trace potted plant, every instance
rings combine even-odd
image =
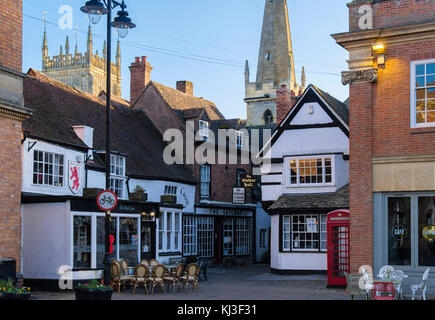
[[[106,286],[100,283],[96,280],[92,280],[90,283],[78,284],[75,291],[76,300],[111,300],[113,292],[113,288],[110,286]]]
[[[18,288],[13,284],[13,280],[9,277],[8,281],[2,280],[0,280],[0,300],[28,300],[31,296],[30,288],[28,287],[24,287]]]
[[[147,195],[145,192],[144,188],[138,185],[137,184],[135,188],[133,191],[130,195],[130,200],[143,201],[147,201]]]

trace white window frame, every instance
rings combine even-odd
[[[211,166],[207,165],[201,165],[200,168],[200,198],[206,198],[206,199],[210,197],[211,174]],[[203,170],[207,169],[205,173],[204,174]]]
[[[236,147],[238,149],[243,150],[243,145],[244,135],[243,131],[235,131],[235,135]]]
[[[117,194],[119,199],[125,199],[124,194],[125,196],[125,182],[127,178],[125,174],[126,174],[126,160],[124,156],[112,154],[111,157],[111,162],[110,169],[111,173],[110,178],[110,189]],[[117,182],[120,187],[114,187]]]
[[[65,170],[66,166],[65,159],[65,155],[57,153],[39,150],[34,150],[33,154],[32,165],[32,185],[37,186],[46,186],[58,188],[62,188],[66,185],[65,178]],[[35,173],[37,175],[42,174],[42,183],[34,183],[34,177]],[[38,164],[42,164],[42,172],[35,172],[35,162]],[[47,164],[52,166],[52,174],[46,173],[45,171],[45,167]],[[53,184],[45,183],[45,176],[47,175],[52,177]],[[53,163],[45,162],[46,155],[51,155],[53,158]],[[42,162],[38,160],[35,161],[35,157],[36,153],[42,153]],[[55,179],[62,178],[62,185],[54,185]],[[62,166],[62,170],[61,174],[55,174],[55,168]],[[57,164],[55,161],[57,155],[59,157],[59,161]],[[62,159],[62,165],[60,165],[60,159]]]
[[[164,195],[169,196],[177,196],[177,188],[178,190],[177,186],[167,185],[165,186]]]
[[[235,222],[236,227],[235,229],[236,233],[235,254],[238,255],[249,255],[250,247],[250,219],[248,218],[236,218],[236,224]]]
[[[188,216],[184,215],[183,220],[183,256],[192,256],[197,255],[198,243],[197,237],[198,235],[197,220],[197,216]]]
[[[310,187],[331,186],[335,186],[336,182],[335,171],[335,155],[313,155],[311,156],[291,157],[287,158],[284,163],[286,167],[284,172],[286,172],[286,186],[290,188],[303,188]],[[322,183],[300,183],[300,177],[299,173],[300,165],[300,160],[319,160],[320,158],[322,161]],[[297,166],[296,170],[297,174],[297,184],[291,183],[291,170],[290,163],[295,160],[297,162]],[[326,177],[325,162],[326,158],[331,160],[331,182],[326,182]]]
[[[202,257],[214,257],[214,217],[198,217],[197,221],[197,225],[198,237],[197,235],[198,243],[197,254]]]
[[[416,66],[418,65],[435,63],[435,59],[427,59],[425,60],[421,60],[411,61],[410,65],[411,73],[410,71],[411,76],[410,83],[411,93],[410,91],[411,98],[410,102],[411,108],[411,128],[428,127],[435,127],[435,122],[417,123],[416,120],[417,113],[416,108]],[[426,86],[420,89],[429,88]],[[426,76],[426,69],[425,71],[425,78]],[[427,114],[427,108],[426,111]],[[427,101],[427,96],[426,99]]]
[[[162,210],[162,212],[158,220],[157,241],[157,248],[160,253],[174,252],[178,253],[182,251],[182,213],[183,212],[171,209]],[[168,223],[168,216],[170,216],[170,226]],[[175,220],[176,216],[178,216],[178,224]],[[178,228],[175,227],[178,225]]]
[[[198,126],[199,130],[198,129],[198,134],[203,137],[209,137],[209,121],[199,120]]]

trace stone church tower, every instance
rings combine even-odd
[[[48,43],[47,38],[46,29],[44,26],[44,31],[42,49],[42,72],[54,79],[82,91],[98,96],[101,91],[106,91],[106,43],[105,41],[101,57],[97,50],[95,54],[93,52],[93,43],[91,26],[89,25],[87,40],[87,49],[85,53],[79,53],[76,42],[74,53],[70,52],[70,46],[68,37],[66,38],[65,47],[60,46],[59,55],[50,58],[48,55]],[[120,44],[118,39],[116,58],[115,62],[112,62],[112,82],[112,95],[121,97],[121,57]]]
[[[245,98],[244,100],[247,104],[247,126],[271,127],[275,125],[277,121],[276,98],[276,91],[280,89],[283,84],[290,90],[293,96],[298,96],[303,92],[305,84],[305,73],[303,70],[302,79],[302,86],[296,82],[295,71],[287,5],[287,0],[266,0],[263,23],[260,47],[258,61],[256,82],[250,82],[250,77],[249,62],[246,60],[245,75]]]

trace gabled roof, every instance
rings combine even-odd
[[[30,119],[23,122],[23,130],[26,135],[67,145],[75,145],[80,148],[87,148],[74,132],[72,125],[84,125],[94,128],[94,150],[105,150],[105,101],[99,98],[75,89],[52,79],[35,70],[31,69],[24,81],[24,90],[25,104],[33,107],[34,114]],[[112,151],[127,155],[126,160],[127,175],[145,179],[153,179],[182,182],[195,184],[196,180],[189,169],[183,165],[167,165],[163,160],[163,152],[166,146],[162,136],[150,120],[143,112],[129,109],[116,103],[112,105]]]
[[[337,126],[349,137],[349,110],[348,106],[332,96],[313,85],[310,84],[283,120],[275,130],[271,138],[265,144],[257,156],[262,156],[263,152],[277,141],[283,132],[291,127],[291,122],[305,103],[317,100],[323,109],[333,121],[332,126]]]
[[[150,80],[149,84],[155,87],[166,102],[172,109],[185,111],[195,109],[191,112],[197,112],[201,109],[205,109],[206,113],[210,120],[217,120],[226,118],[222,115],[213,102],[187,94],[177,90]]]

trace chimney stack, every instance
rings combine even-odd
[[[286,84],[282,84],[280,89],[276,91],[276,106],[277,122],[277,126],[279,126],[281,122],[282,122],[294,105],[296,103],[297,99],[292,91],[288,89]]]
[[[177,90],[187,94],[193,96],[193,83],[189,81],[177,81],[176,86],[176,88]]]
[[[133,104],[133,103],[142,91],[145,86],[150,82],[150,76],[153,69],[147,59],[146,55],[141,57],[136,57],[135,62],[131,64],[129,68],[131,73],[130,94],[130,103]]]

